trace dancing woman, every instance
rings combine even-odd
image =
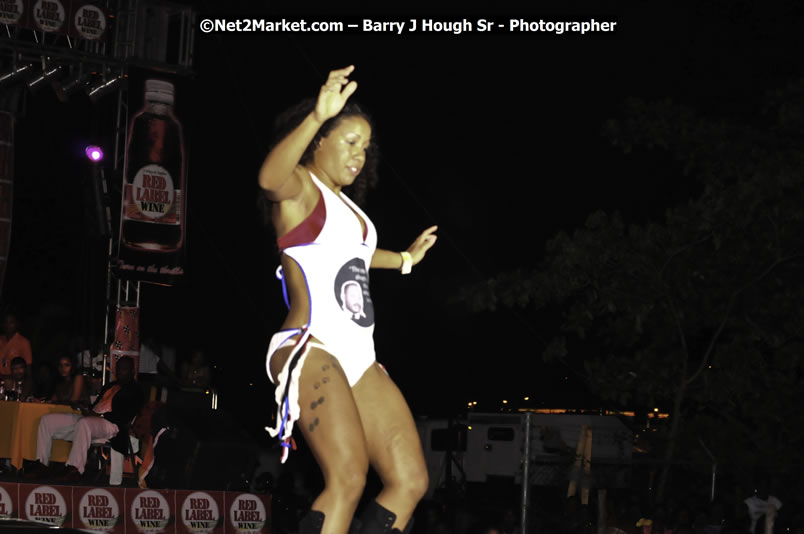
[[[398,269],[406,275],[436,242],[435,225],[425,230],[405,252],[394,252],[376,248],[377,236],[374,226],[364,212],[341,190],[349,186],[361,194],[376,171],[371,120],[355,103],[347,102],[358,86],[348,78],[355,69],[351,66],[330,72],[316,99],[301,104],[280,117],[280,141],[271,149],[260,170],[258,182],[271,203],[271,217],[281,255],[280,275],[289,311],[281,330],[271,338],[266,365],[270,378],[276,384],[277,426],[271,433],[278,434],[287,450],[293,427],[297,422],[323,474],[325,487],[300,525],[300,534],[346,534],[364,487],[369,464],[378,472],[384,488],[361,517],[361,534],[378,534],[409,531],[413,510],[428,488],[427,471],[414,420],[399,389],[375,359],[373,339],[374,311],[368,288],[368,268]]]

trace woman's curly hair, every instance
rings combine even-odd
[[[300,165],[305,165],[312,161],[316,147],[322,138],[326,137],[344,118],[358,116],[366,120],[371,128],[372,132],[372,139],[367,150],[365,162],[361,172],[350,186],[344,187],[343,191],[360,206],[364,206],[367,194],[370,189],[376,186],[377,178],[378,149],[374,141],[374,124],[371,118],[357,103],[348,102],[339,114],[325,121],[307,147],[300,160]],[[315,98],[308,98],[283,112],[276,119],[274,125],[274,137],[271,147],[272,148],[299,126],[308,115],[314,111],[316,102]]]

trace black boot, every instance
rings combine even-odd
[[[298,530],[299,534],[319,534],[321,533],[325,518],[325,514],[322,512],[314,510],[310,510],[300,521]]]
[[[365,508],[361,516],[361,522],[359,534],[387,534],[391,533],[393,525],[396,519],[396,514],[386,509],[375,501],[371,501]]]

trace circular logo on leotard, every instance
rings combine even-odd
[[[354,258],[343,265],[336,276],[334,290],[336,300],[343,313],[360,326],[366,327],[371,326],[374,322],[373,304],[370,295],[368,270],[363,260],[359,258]]]

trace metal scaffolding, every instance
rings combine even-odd
[[[102,0],[83,3],[74,2],[72,14],[83,7],[92,7],[103,20],[96,25],[102,29],[97,36],[85,37],[72,26],[54,31],[44,31],[35,24],[25,23],[24,17],[16,24],[0,24],[0,57],[6,70],[30,65],[30,76],[40,72],[37,67],[43,62],[51,69],[58,67],[69,69],[83,67],[83,74],[88,77],[88,82],[109,72],[115,73],[124,72],[130,66],[182,75],[192,73],[194,39],[197,15],[190,7],[152,0]],[[65,25],[72,25],[74,20],[65,20]]]
[[[114,130],[114,147],[111,167],[114,177],[122,176],[129,118],[127,77],[131,68],[177,75],[192,74],[194,42],[197,14],[190,7],[153,0],[128,0],[72,1],[69,16],[61,0],[51,0],[62,7],[57,17],[61,25],[48,26],[36,20],[34,13],[9,21],[7,15],[0,19],[0,90],[11,96],[0,100],[0,108],[7,107],[12,114],[22,115],[25,99],[21,97],[27,89],[46,82],[50,83],[61,101],[68,102],[71,93],[84,90],[91,100],[116,93],[117,111],[114,124],[107,127]],[[109,344],[113,335],[115,310],[122,305],[140,306],[140,281],[120,280],[115,274],[113,267],[119,229],[112,228],[111,208],[107,200],[105,207],[107,236],[106,249],[106,275],[104,335],[104,369],[108,369]],[[86,24],[90,31],[83,31],[79,24],[81,15],[80,10],[86,10],[92,20]],[[107,177],[102,166],[99,175],[104,195],[108,195]]]

